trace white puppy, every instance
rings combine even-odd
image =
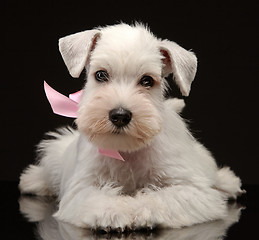
[[[55,133],[49,133],[52,139],[42,141],[39,145],[39,162],[35,165],[30,165],[20,177],[20,188],[22,193],[32,193],[40,195],[57,195],[60,202],[59,209],[54,215],[60,220],[68,222],[80,227],[122,231],[126,228],[159,227],[178,228],[216,219],[222,219],[227,214],[227,198],[234,198],[242,192],[240,179],[227,167],[219,169],[210,153],[192,137],[184,122],[178,114],[183,103],[172,100],[165,101],[163,96],[167,85],[164,77],[173,72],[175,81],[184,96],[188,96],[196,72],[197,62],[195,55],[173,42],[156,38],[150,31],[140,24],[133,26],[120,24],[118,25],[81,32],[60,39],[59,45],[62,56],[71,75],[77,78],[86,67],[87,78],[76,121],[79,130],[60,129]],[[119,152],[125,161],[122,161],[100,154],[97,149],[107,149]]]

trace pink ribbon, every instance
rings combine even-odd
[[[54,113],[58,115],[64,116],[66,117],[77,118],[78,104],[80,100],[80,97],[82,94],[82,90],[78,92],[81,92],[79,95],[77,91],[77,93],[69,95],[69,98],[61,94],[52,88],[44,81],[44,89],[48,100],[51,106]]]
[[[106,156],[116,159],[123,161],[125,161],[124,159],[118,151],[107,149],[100,149],[99,147],[98,151],[100,154]]]
[[[58,92],[52,88],[44,81],[44,89],[48,100],[54,113],[58,115],[64,116],[66,117],[77,118],[78,104],[80,101],[82,97],[83,90],[81,90],[75,93],[71,94],[67,97]],[[99,147],[98,152],[102,155],[107,156],[116,159],[120,160],[125,161],[119,152],[115,150],[107,149],[100,149]]]

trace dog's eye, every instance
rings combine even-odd
[[[154,79],[150,76],[146,75],[142,77],[139,83],[141,85],[146,88],[151,88],[154,84]]]
[[[100,70],[96,72],[95,75],[96,80],[100,82],[107,82],[109,80],[109,76],[107,72],[103,70]]]

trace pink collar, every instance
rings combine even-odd
[[[52,88],[44,81],[44,89],[48,100],[54,113],[58,115],[64,116],[66,117],[77,118],[78,104],[80,101],[82,97],[83,90],[81,90],[75,93],[71,94],[67,97],[58,92]],[[100,149],[99,147],[98,152],[102,155],[107,156],[116,159],[120,160],[125,161],[119,152],[115,150],[105,149]]]

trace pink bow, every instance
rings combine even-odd
[[[51,106],[54,113],[58,115],[64,116],[66,117],[77,118],[78,104],[80,101],[82,97],[83,90],[81,90],[75,93],[69,95],[69,98],[63,95],[52,88],[44,81],[44,89],[48,100]],[[103,155],[106,156],[116,159],[120,160],[125,161],[118,151],[107,149],[98,149],[98,152]]]

